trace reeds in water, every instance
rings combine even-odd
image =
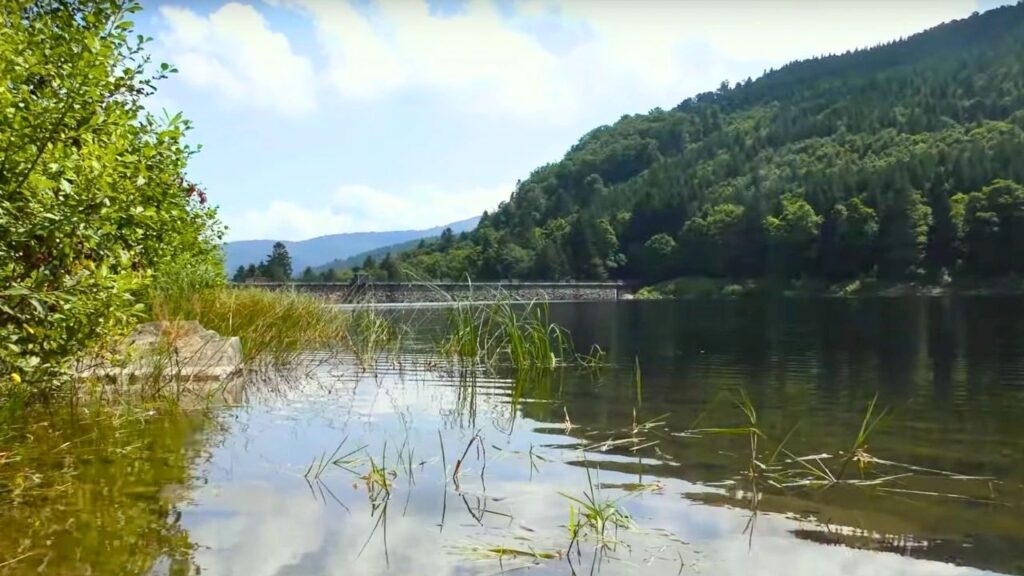
[[[748,425],[726,428],[696,428],[689,432],[700,434],[731,434],[747,436],[749,445],[749,464],[747,473],[752,481],[763,480],[776,487],[815,486],[828,487],[841,483],[856,485],[877,485],[906,475],[881,476],[869,479],[864,478],[865,467],[874,462],[882,462],[866,452],[868,439],[886,415],[887,410],[877,411],[877,394],[869,403],[850,451],[844,454],[840,451],[836,454],[822,453],[803,456],[796,456],[785,447],[797,428],[795,424],[771,452],[761,452],[760,443],[768,441],[768,436],[760,429],[757,411],[749,396],[741,389],[733,399],[733,403],[743,413]],[[846,473],[852,462],[857,462],[861,475],[860,479],[845,479]],[[839,457],[839,464],[833,468],[829,463]],[[894,466],[898,463],[885,462]]]
[[[397,352],[401,342],[402,333],[398,326],[378,310],[371,307],[366,307],[358,309],[351,313],[347,330],[347,342],[359,362],[365,366],[373,365],[382,353],[391,352]]]
[[[606,547],[615,544],[615,535],[620,528],[629,529],[634,526],[632,519],[618,504],[617,500],[604,497],[593,481],[588,466],[587,473],[588,487],[581,498],[562,493],[562,496],[570,500],[568,529],[570,536],[570,543],[566,552],[571,552],[574,543],[579,554],[579,543],[581,539],[589,538],[595,540],[600,547]]]
[[[448,332],[439,344],[440,353],[463,364],[493,368],[497,366],[509,366],[518,371],[533,370],[548,370],[563,362],[573,348],[568,333],[564,328],[548,321],[547,304],[535,302],[517,302],[507,298],[489,304],[457,303],[448,314]]]

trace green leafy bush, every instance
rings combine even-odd
[[[38,386],[59,381],[72,358],[126,330],[146,312],[147,293],[156,281],[179,275],[199,284],[219,283],[221,226],[203,191],[183,178],[186,161],[196,151],[183,141],[190,124],[178,115],[157,118],[145,110],[143,100],[154,92],[154,82],[174,70],[165,64],[153,68],[144,49],[146,38],[134,35],[130,18],[141,6],[125,0],[0,0],[0,159],[0,382],[22,382]]]

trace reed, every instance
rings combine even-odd
[[[518,371],[549,370],[562,363],[573,349],[567,330],[548,321],[548,309],[546,304],[534,302],[519,302],[504,297],[491,304],[458,303],[449,311],[447,332],[440,342],[438,349],[443,356],[454,359],[461,364],[494,368],[498,366],[508,366]]]
[[[635,527],[632,519],[618,504],[618,500],[610,499],[603,496],[599,488],[594,484],[589,467],[586,467],[588,487],[581,497],[572,496],[561,492],[561,495],[571,501],[569,512],[569,521],[567,525],[570,537],[570,543],[566,552],[571,552],[574,543],[579,554],[579,541],[584,538],[593,538],[601,548],[615,543],[615,538],[608,535],[609,530],[616,532],[621,528],[628,529]]]
[[[837,479],[842,479],[850,463],[856,460],[862,476],[866,465],[871,460],[871,456],[866,452],[867,442],[871,434],[888,412],[887,408],[882,410],[876,417],[874,414],[878,398],[877,392],[870,402],[861,423],[859,431],[849,452],[844,459],[836,476]]]
[[[637,409],[642,406],[642,374],[638,357],[635,356],[634,361],[634,381],[636,405]]]
[[[371,307],[364,307],[352,312],[347,327],[347,343],[360,363],[366,366],[374,364],[380,355],[387,352],[396,353],[401,345],[402,333],[398,326],[378,310]]]

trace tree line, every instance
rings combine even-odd
[[[275,242],[270,253],[257,264],[239,265],[232,277],[232,281],[238,283],[265,281],[274,282],[290,282],[296,280],[300,282],[349,282],[361,277],[376,281],[400,281],[403,277],[397,259],[393,258],[389,251],[379,263],[372,255],[367,255],[361,266],[337,270],[332,267],[318,272],[311,267],[305,267],[298,278],[294,278],[292,261],[286,245],[281,242]]]

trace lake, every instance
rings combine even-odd
[[[536,574],[1024,574],[1024,298],[988,298],[774,299],[552,303],[549,318],[569,330],[579,352],[597,345],[607,352],[608,366],[562,368],[534,375],[467,375],[434,358],[429,342],[444,326],[444,308],[386,310],[413,329],[400,354],[380,358],[374,370],[361,370],[353,359],[312,354],[289,372],[254,376],[241,398],[207,411],[123,410],[112,418],[99,408],[31,410],[0,434],[0,574],[231,574],[258,576],[294,574],[493,574],[525,568]],[[855,447],[862,423],[881,419]]]

